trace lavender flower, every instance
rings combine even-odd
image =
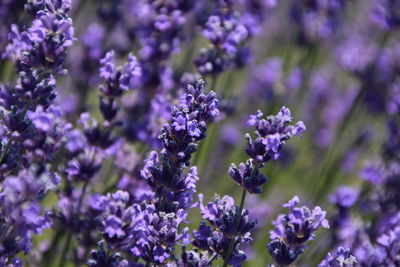
[[[343,0],[303,0],[281,5],[275,0],[160,1],[142,0],[108,0],[90,1],[52,0],[0,0],[0,80],[0,226],[0,266],[22,266],[25,262],[35,266],[82,266],[140,267],[149,266],[212,266],[223,261],[222,266],[242,266],[245,260],[253,259],[251,244],[265,223],[270,199],[260,194],[268,178],[261,169],[272,161],[286,158],[285,143],[296,135],[302,136],[306,128],[303,122],[294,122],[290,110],[283,106],[277,115],[266,116],[260,111],[250,117],[247,123],[255,133],[246,135],[246,158],[230,166],[229,175],[242,189],[241,201],[237,206],[233,197],[216,195],[211,201],[203,203],[201,175],[206,176],[208,189],[224,186],[217,179],[226,159],[240,146],[237,118],[256,104],[264,112],[287,102],[303,112],[312,137],[301,151],[304,159],[286,164],[282,175],[314,168],[313,161],[321,159],[323,176],[332,184],[337,183],[344,153],[349,167],[344,178],[352,185],[350,171],[374,151],[383,129],[376,129],[376,138],[365,138],[364,126],[375,114],[363,115],[364,110],[379,112],[379,116],[367,129],[377,126],[386,119],[388,127],[380,159],[373,157],[361,172],[364,184],[359,188],[340,185],[331,195],[326,185],[316,196],[328,195],[334,211],[328,225],[326,212],[319,207],[300,206],[297,196],[284,205],[290,211],[274,220],[267,249],[279,266],[292,265],[315,237],[318,229],[331,227],[319,251],[330,251],[319,266],[399,266],[400,184],[399,91],[400,47],[396,33],[399,27],[398,1],[388,0],[355,1],[350,4]],[[220,88],[224,99],[218,100],[215,92],[206,92],[202,75]],[[329,148],[337,133],[349,134],[341,146]],[[208,124],[219,121],[222,111],[229,127],[213,127],[211,132]],[[200,149],[198,157],[194,154],[208,134],[210,139]],[[201,214],[200,224],[194,228],[196,210]],[[94,94],[99,94],[98,106],[92,104]],[[296,148],[289,148],[290,159],[296,155]],[[291,19],[284,21],[282,13],[290,13]],[[72,17],[77,18],[79,25],[73,25]],[[247,193],[256,194],[246,201]],[[37,238],[46,228],[46,236]],[[281,168],[272,168],[274,175]],[[309,265],[318,265],[310,258]],[[263,259],[254,258],[259,265]],[[322,70],[314,73],[315,66]]]
[[[371,12],[370,16],[371,20],[385,30],[389,30],[394,29],[400,25],[400,17],[399,10],[400,6],[397,1],[385,0],[374,0],[373,3]]]
[[[26,148],[28,155],[24,155],[29,163],[40,165],[38,175],[45,169],[44,165],[49,162],[61,147],[63,142],[61,132],[67,132],[71,126],[62,121],[60,110],[49,107],[56,96],[54,90],[57,85],[53,75],[63,73],[63,65],[67,47],[71,46],[74,39],[72,21],[68,14],[70,7],[67,3],[46,1],[35,9],[36,14],[31,26],[21,34],[16,26],[12,27],[11,42],[8,47],[5,56],[10,57],[16,64],[19,79],[17,86],[2,86],[1,102],[4,113],[2,120],[7,127],[3,133],[6,141],[1,154],[0,164],[5,163],[2,167],[3,172],[8,172],[17,167],[24,158],[15,154],[15,150],[9,148],[13,147],[17,151],[22,148]],[[47,108],[51,112],[44,114]],[[10,159],[14,161],[11,165]]]
[[[359,191],[357,188],[346,186],[339,186],[329,199],[331,203],[335,204],[336,207],[336,211],[331,220],[332,244],[348,245],[355,241],[352,239],[355,238],[357,232],[355,223],[350,213],[350,208],[355,204],[359,197]]]
[[[279,153],[282,146],[289,139],[296,135],[301,136],[306,129],[305,125],[301,120],[294,125],[288,125],[292,120],[291,113],[289,109],[285,107],[282,107],[278,114],[273,116],[269,116],[263,119],[263,114],[260,110],[256,115],[251,115],[247,123],[250,126],[255,126],[256,130],[256,139],[253,141],[249,135],[247,138],[249,143],[246,152],[251,158],[261,163],[264,163],[270,160],[275,160],[279,158]]]
[[[332,37],[339,27],[343,19],[342,17],[346,7],[346,1],[340,0],[335,0],[326,2],[316,1],[298,1],[291,6],[290,14],[293,21],[298,28],[299,36],[299,41],[302,43],[312,43]]]
[[[344,249],[343,247],[339,247],[337,251],[333,253],[328,253],[328,254],[324,260],[317,266],[320,267],[349,267],[354,266],[357,262],[356,258],[352,255],[350,254],[350,250],[348,249]]]
[[[128,192],[118,191],[115,193],[99,198],[93,208],[100,211],[101,231],[108,245],[112,248],[132,253],[134,256],[139,257],[148,262],[155,262],[162,264],[166,262],[173,251],[173,246],[178,242],[182,242],[182,244],[188,244],[188,229],[184,228],[180,234],[178,228],[182,222],[185,222],[187,214],[184,210],[179,210],[175,213],[156,213],[154,205],[148,204],[137,204],[129,205],[129,196]]]
[[[258,194],[262,192],[261,186],[265,184],[268,180],[268,178],[260,172],[260,168],[256,165],[255,168],[252,160],[247,160],[246,163],[240,163],[238,168],[232,163],[230,168],[229,173],[236,183],[242,186],[249,192]]]
[[[227,12],[226,14],[216,15],[211,15],[208,19],[203,32],[204,36],[208,39],[213,46],[209,49],[202,49],[200,52],[200,56],[195,60],[195,64],[198,70],[202,75],[206,75],[210,74],[215,75],[220,73],[230,67],[233,61],[240,50],[239,48],[248,38],[248,29],[242,24],[238,15],[232,12]]]
[[[156,188],[160,186],[166,190],[170,190],[174,192],[181,192],[191,189],[187,186],[191,185],[190,179],[182,174],[183,169],[190,165],[191,154],[196,151],[196,143],[205,138],[206,124],[220,114],[218,109],[219,103],[215,96],[214,91],[204,95],[204,82],[200,80],[195,87],[189,85],[187,93],[181,97],[179,105],[173,109],[171,122],[164,127],[160,137],[162,141],[163,149],[160,156],[155,152],[151,153],[145,167],[142,171],[142,176],[147,179],[152,186]]]
[[[60,74],[65,72],[62,68],[66,53],[66,49],[70,46],[75,39],[73,36],[74,32],[72,25],[72,20],[67,16],[71,6],[63,1],[58,2],[48,0],[43,2],[43,5],[38,5],[33,9],[37,10],[31,27],[25,32],[21,33],[21,38],[17,32],[16,39],[11,40],[12,42],[7,49],[9,51],[6,55],[17,61],[20,69],[32,68],[42,69],[55,74]]]
[[[330,196],[330,202],[338,206],[338,207],[347,208],[353,206],[358,199],[359,192],[356,188],[345,186],[339,186],[336,192]]]
[[[248,143],[246,151],[250,159],[245,162],[247,163],[240,163],[238,168],[235,164],[231,165],[229,172],[230,176],[241,186],[251,193],[260,193],[263,191],[260,187],[268,181],[268,178],[260,172],[260,168],[264,166],[265,163],[271,160],[277,160],[279,157],[281,148],[284,143],[295,135],[303,136],[302,135],[306,128],[303,122],[299,121],[294,126],[288,125],[292,120],[290,110],[283,106],[276,116],[269,116],[265,119],[261,118],[264,116],[259,110],[257,115],[251,115],[247,123],[251,126],[255,126],[256,139],[253,141],[248,133],[246,136]]]
[[[249,243],[251,240],[250,233],[257,223],[257,220],[250,220],[248,214],[248,210],[243,210],[241,215],[239,216],[240,208],[234,205],[234,199],[228,196],[221,197],[215,195],[212,202],[209,202],[205,207],[203,204],[203,199],[202,195],[199,195],[200,201],[200,209],[202,216],[210,225],[209,227],[204,223],[200,224],[199,229],[194,232],[194,238],[193,245],[200,249],[215,253],[223,258],[227,257],[227,253],[231,253],[228,257],[229,264],[238,265],[246,259],[245,254],[239,249],[241,245]],[[233,238],[233,248],[230,252],[230,242]]]
[[[318,227],[329,228],[329,224],[326,218],[326,212],[322,210],[318,205],[311,210],[306,206],[296,207],[299,203],[299,199],[296,195],[287,203],[282,206],[289,208],[290,213],[286,215],[282,214],[273,222],[274,230],[270,231],[270,238],[271,240],[267,247],[271,255],[276,261],[279,264],[288,265],[295,261],[298,256],[303,253],[304,245],[307,241],[314,239]]]

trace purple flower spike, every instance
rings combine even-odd
[[[326,212],[322,210],[318,205],[311,210],[306,206],[296,207],[299,203],[299,198],[295,195],[289,202],[283,205],[284,207],[289,208],[290,213],[286,215],[282,214],[273,222],[275,229],[270,232],[270,238],[271,240],[267,247],[271,255],[276,261],[279,264],[287,265],[295,261],[298,255],[302,254],[305,247],[305,243],[310,240],[313,240],[318,227],[329,228],[329,224],[326,218]]]
[[[265,163],[272,160],[276,160],[279,158],[281,149],[284,143],[295,135],[303,136],[302,135],[306,128],[303,122],[299,121],[294,126],[289,124],[292,120],[291,112],[288,108],[282,107],[278,114],[274,116],[269,116],[265,119],[263,119],[263,114],[259,109],[256,115],[250,115],[247,124],[256,128],[256,138],[254,141],[248,133],[245,137],[248,141],[248,145],[246,151],[250,159],[245,162],[247,163],[240,163],[238,168],[235,164],[232,164],[229,170],[229,173],[236,183],[245,188],[248,192],[258,194],[262,192],[262,187],[268,180],[268,178],[260,172],[260,168],[264,167]]]
[[[335,193],[330,196],[330,202],[340,207],[344,208],[348,208],[354,205],[355,203],[358,199],[359,192],[360,191],[355,188],[347,186],[340,186]]]
[[[173,109],[171,122],[165,125],[159,138],[162,142],[163,149],[160,156],[154,151],[150,153],[145,165],[141,172],[142,176],[146,178],[152,187],[165,187],[174,192],[178,192],[191,191],[192,181],[191,176],[186,176],[182,174],[183,169],[190,165],[191,154],[195,152],[197,143],[206,137],[206,123],[210,122],[219,115],[219,103],[214,92],[205,93],[205,84],[203,80],[198,80],[195,86],[188,84],[187,93],[180,98],[179,105]]]
[[[278,114],[273,116],[269,116],[263,119],[263,115],[260,110],[256,115],[251,115],[248,121],[248,125],[256,127],[256,139],[253,141],[251,137],[247,134],[248,144],[246,151],[249,157],[261,163],[264,163],[271,160],[275,160],[279,158],[282,145],[284,144],[295,135],[302,136],[306,128],[303,122],[299,121],[294,125],[290,125],[292,118],[290,110],[286,107],[282,107]]]

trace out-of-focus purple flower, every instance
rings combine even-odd
[[[240,135],[240,130],[238,129],[238,125],[231,124],[227,124],[222,127],[220,135],[222,140],[227,144],[232,145],[236,144],[240,141],[241,133]]]
[[[389,231],[382,235],[377,238],[377,243],[384,248],[387,253],[387,257],[384,264],[388,264],[389,267],[392,264],[398,264],[399,262],[398,256],[398,252],[400,248],[400,226],[397,224],[394,228],[389,230]]]
[[[374,0],[372,5],[372,9],[370,15],[371,20],[385,30],[389,30],[396,29],[400,24],[400,4],[398,1],[386,0]]]
[[[364,36],[352,34],[348,39],[346,39],[341,43],[339,43],[336,49],[336,58],[341,66],[345,69],[352,72],[356,73],[360,73],[366,70],[369,64],[373,61],[376,54],[376,46],[372,43],[367,40]]]
[[[283,94],[285,90],[282,85],[283,75],[283,61],[279,58],[273,58],[268,60],[265,64],[255,67],[251,72],[251,76],[249,80],[248,84],[246,88],[246,92],[251,99],[258,99],[261,97],[266,101],[272,100],[275,96]]]
[[[102,41],[104,40],[105,34],[105,30],[101,25],[96,23],[91,23],[88,27],[85,33],[81,35],[81,40],[83,44],[87,49],[90,58],[94,60],[97,60],[102,56],[103,52]]]
[[[358,200],[359,190],[353,187],[345,186],[339,186],[334,194],[331,195],[329,199],[331,203],[332,203],[340,207],[347,208],[348,208],[354,205],[357,200]]]
[[[389,90],[389,95],[390,93],[389,99],[387,105],[387,109],[388,113],[393,115],[400,114],[400,96],[399,98],[400,92],[400,78],[397,78],[397,79],[391,86]]]
[[[364,169],[363,168],[360,174],[363,179],[367,181],[376,185],[377,185],[381,184],[384,180],[385,176],[385,170],[380,166],[376,163],[375,164],[371,164],[367,165]]]
[[[346,6],[346,1],[341,0],[321,1],[314,0],[312,1],[298,1],[292,4],[290,12],[291,18],[298,29],[299,35],[299,41],[303,43],[314,43],[321,40],[325,40],[333,36],[341,24]]]
[[[384,232],[376,238],[376,244],[374,245],[367,239],[361,244],[356,243],[356,248],[354,251],[358,263],[362,266],[396,266],[399,261],[398,256],[398,252],[400,245],[400,230],[398,216],[396,221],[395,219],[394,225],[387,225],[388,227]]]
[[[195,64],[199,72],[204,75],[212,74],[215,75],[220,73],[229,68],[234,61],[238,53],[243,50],[238,48],[247,40],[249,36],[247,28],[242,23],[237,14],[232,12],[228,12],[225,14],[218,14],[209,16],[204,29],[203,33],[207,39],[211,42],[212,47],[208,49],[200,49],[200,56],[195,60]]]
[[[285,84],[289,91],[295,91],[299,90],[302,84],[303,78],[303,73],[301,69],[299,68],[293,68],[289,74],[288,76]]]
[[[319,71],[314,73],[310,82],[310,92],[308,96],[307,103],[304,116],[309,127],[315,143],[319,148],[326,148],[335,141],[335,138],[342,122],[352,106],[357,93],[359,92],[356,88],[350,87],[343,90],[337,87],[335,81],[336,75],[329,70],[327,71]]]
[[[248,30],[251,35],[258,35],[262,32],[263,28],[263,22],[268,19],[268,18],[277,5],[277,0],[264,0],[260,1],[256,0],[239,0],[240,4],[242,5],[243,13],[241,17],[241,20]]]

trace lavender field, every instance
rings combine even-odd
[[[400,267],[400,0],[0,0],[0,267],[40,266],[47,267],[143,267],[158,266],[179,267],[238,266],[293,267]]]

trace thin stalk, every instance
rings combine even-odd
[[[218,254],[216,253],[213,254],[213,255],[208,261],[206,265],[208,266],[209,265],[217,258]]]
[[[212,78],[210,89],[210,91],[214,91],[214,92],[216,91],[217,79],[218,81],[217,75],[213,75]]]
[[[245,188],[243,188],[240,205],[239,209],[239,213],[237,217],[236,226],[236,233],[238,232],[240,224],[242,214],[244,206],[246,195],[247,192]],[[231,254],[234,247],[236,237],[230,239],[228,250],[225,256],[223,267],[224,267],[228,266],[228,262]]]
[[[60,257],[60,261],[58,266],[60,267],[64,267],[66,262],[67,262],[66,259],[66,255],[69,249],[69,248],[71,241],[71,236],[72,236],[71,234],[67,234],[67,239],[61,255]]]
[[[69,249],[69,248],[71,241],[71,237],[72,235],[67,233],[67,239],[63,250],[60,258],[60,262],[58,266],[63,267],[64,267],[65,263],[66,263],[66,255]],[[89,180],[86,180],[84,184],[82,190],[78,203],[77,209],[76,211],[78,215],[79,215],[84,196],[86,192],[87,187],[89,183]]]
[[[86,193],[86,189],[89,183],[89,180],[86,180],[84,184],[82,190],[79,200],[77,208],[77,211],[76,211],[79,215],[81,207],[83,200],[84,196]]]
[[[42,263],[43,264],[47,267],[50,262],[53,262],[54,257],[58,254],[54,253],[54,249],[58,247],[58,242],[59,240],[62,236],[63,232],[61,231],[57,231],[53,238],[51,242],[50,248],[45,253],[44,251]]]

